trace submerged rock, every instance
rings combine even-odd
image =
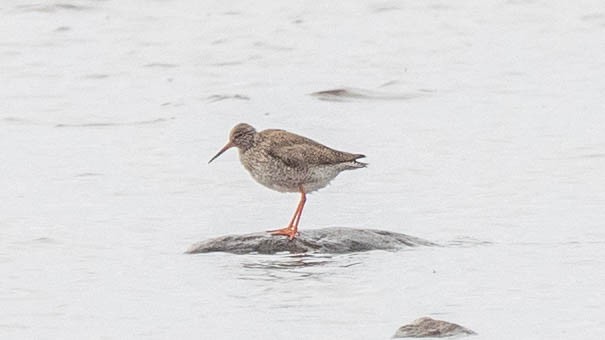
[[[418,337],[446,337],[458,335],[472,335],[476,334],[475,332],[459,325],[445,321],[437,320],[427,317],[423,317],[416,320],[411,324],[405,325],[399,328],[393,338]]]
[[[304,229],[293,241],[283,236],[275,236],[265,232],[240,235],[229,235],[211,239],[194,244],[188,249],[187,253],[227,252],[238,254],[248,254],[252,253],[265,254],[272,254],[281,252],[300,253],[312,252],[317,253],[331,253],[335,254],[376,250],[395,250],[407,247],[422,246],[430,246],[435,244],[422,239],[403,234],[386,231],[369,229],[358,229],[338,227],[317,229]]]

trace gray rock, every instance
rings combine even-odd
[[[446,337],[458,335],[472,335],[476,334],[475,332],[459,325],[445,321],[437,320],[427,317],[423,317],[416,320],[411,324],[405,325],[399,328],[393,338],[417,337],[415,338],[424,337]]]
[[[188,249],[187,253],[227,252],[238,254],[248,254],[252,253],[265,254],[272,254],[281,252],[300,253],[328,253],[337,254],[375,250],[395,250],[407,247],[422,246],[432,246],[436,244],[425,240],[403,234],[379,230],[336,227],[317,229],[306,229],[300,232],[300,235],[293,240],[289,240],[283,236],[274,236],[266,232],[255,233],[242,235],[230,235],[211,239],[194,244]]]

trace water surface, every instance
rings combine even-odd
[[[605,262],[605,103],[602,99],[605,92],[605,9],[600,1],[573,3],[537,1],[349,1],[345,3],[185,1],[51,1],[43,2],[5,1],[0,7],[0,62],[3,78],[0,96],[0,201],[0,338],[79,339],[122,338],[295,339],[387,339],[403,324],[425,315],[458,323],[479,332],[477,339],[600,339],[603,333]],[[301,227],[349,226],[385,229],[421,237],[445,245],[398,252],[375,252],[334,256],[238,256],[225,254],[183,255],[190,244],[209,237],[283,227],[294,210],[298,196],[272,192],[253,182],[237,161],[236,152],[228,152],[210,166],[205,163],[225,143],[229,129],[241,120],[263,128],[286,128],[339,149],[367,154],[370,168],[341,174],[330,187],[309,196]],[[314,93],[346,88],[353,96],[318,98]]]

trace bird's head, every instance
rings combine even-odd
[[[251,147],[253,143],[256,132],[255,128],[248,124],[244,123],[240,123],[233,127],[229,137],[229,141],[215,156],[210,159],[209,163],[218,157],[227,150],[232,147],[237,147],[240,149],[245,150]]]

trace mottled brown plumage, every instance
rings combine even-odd
[[[301,199],[293,217],[286,228],[275,230],[274,234],[285,235],[292,239],[296,236],[299,219],[306,200],[306,194],[324,187],[342,171],[356,169],[364,167],[368,164],[356,161],[366,156],[359,154],[354,154],[335,150],[302,136],[291,133],[284,130],[270,129],[258,132],[251,126],[241,122],[231,130],[229,141],[209,162],[211,162],[229,148],[234,147],[239,149],[240,161],[258,183],[281,192],[301,192]]]

